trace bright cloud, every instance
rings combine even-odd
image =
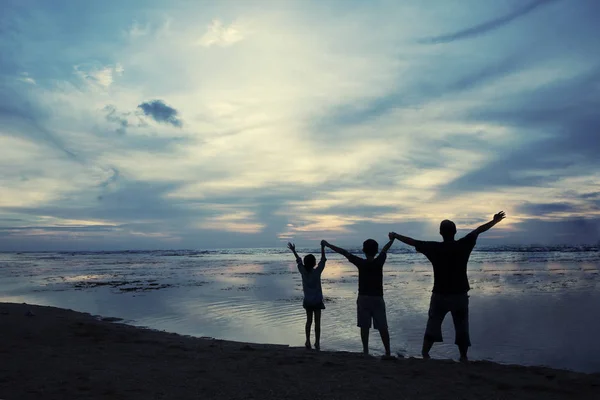
[[[99,86],[106,89],[112,85],[116,77],[121,76],[125,70],[121,64],[117,64],[113,66],[95,67],[97,66],[88,67],[81,65],[76,65],[74,68],[77,75],[82,79],[91,85]]]
[[[230,46],[244,39],[246,35],[244,28],[239,22],[233,22],[226,26],[221,20],[215,19],[208,25],[206,33],[197,41],[198,45],[205,47],[218,46],[225,47]]]

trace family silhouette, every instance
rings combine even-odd
[[[434,273],[434,281],[428,314],[428,319],[423,340],[422,355],[424,359],[430,358],[429,352],[435,342],[442,342],[442,323],[448,311],[452,315],[455,331],[455,343],[458,347],[461,361],[466,362],[468,358],[468,349],[471,345],[469,330],[469,293],[470,288],[467,275],[468,260],[480,234],[487,231],[506,217],[504,211],[500,211],[489,221],[458,240],[455,239],[457,231],[455,223],[449,220],[441,221],[439,232],[443,240],[439,242],[418,240],[392,232],[388,233],[389,241],[379,252],[379,244],[373,239],[364,240],[362,250],[366,258],[357,256],[324,240],[321,241],[321,258],[318,264],[314,255],[308,254],[302,259],[297,253],[294,244],[288,242],[288,247],[294,254],[301,277],[304,296],[303,303],[307,318],[305,327],[306,341],[305,345],[308,349],[312,348],[310,338],[313,318],[315,322],[315,349],[320,350],[321,312],[325,309],[321,284],[321,276],[326,264],[325,248],[327,247],[343,256],[358,269],[357,325],[360,331],[364,354],[368,354],[369,333],[372,325],[379,332],[385,351],[384,359],[392,359],[390,348],[390,339],[387,322],[386,309],[383,293],[383,267],[387,258],[387,253],[396,239],[414,248],[431,262]]]

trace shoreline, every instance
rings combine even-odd
[[[549,368],[499,364],[485,361],[472,361],[465,365],[449,360],[425,360],[413,358],[400,358],[394,361],[383,361],[376,357],[365,357],[359,353],[324,351],[318,352],[285,345],[258,344],[188,336],[128,325],[115,318],[99,318],[94,315],[53,307],[0,302],[0,399],[178,399],[199,398],[240,399],[244,398],[289,399],[323,398],[332,399],[439,399],[443,398],[481,399],[485,398],[504,399],[600,399],[600,374],[590,374]]]

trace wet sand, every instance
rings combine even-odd
[[[139,328],[96,318],[90,315],[57,308],[20,304],[0,303],[0,399],[226,399],[512,399],[600,399],[600,374],[590,375],[538,367],[507,366],[486,362],[472,362],[466,365],[442,360],[399,359],[395,361],[383,361],[375,357],[366,358],[359,354],[339,352],[318,352],[284,346],[239,343],[205,338],[196,338]]]

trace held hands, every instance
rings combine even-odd
[[[389,232],[389,235],[388,233],[389,240],[393,240],[396,238],[397,234],[394,232]]]
[[[328,246],[328,245],[327,241],[323,240],[322,239],[320,243],[322,248]]]
[[[506,216],[504,211],[501,211],[494,215],[493,220],[496,224],[497,223],[504,219]]]

